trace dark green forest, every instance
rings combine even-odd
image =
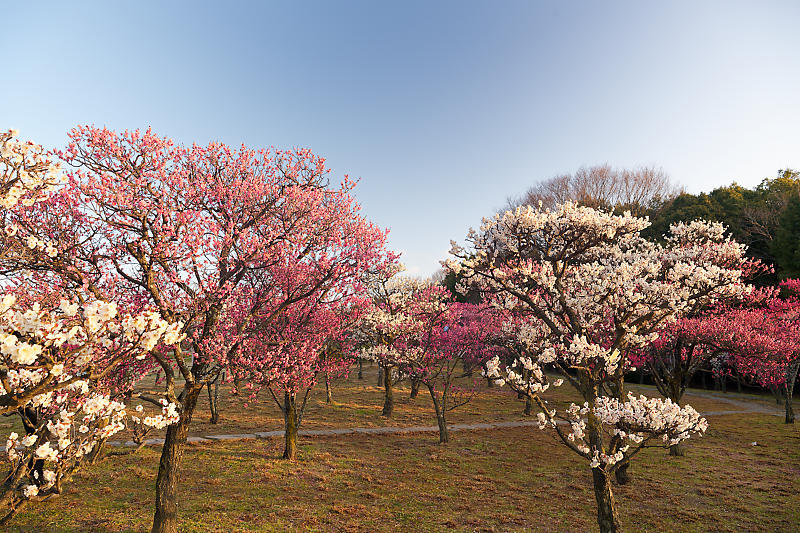
[[[760,283],[772,283],[778,278],[796,277],[800,275],[800,171],[785,169],[778,172],[776,177],[763,179],[755,188],[747,188],[735,183],[715,189],[707,193],[691,194],[684,192],[650,207],[649,214],[653,225],[647,231],[647,235],[654,238],[664,234],[671,223],[701,219],[723,222],[737,241],[747,244],[749,255],[775,267],[775,274],[763,277]]]

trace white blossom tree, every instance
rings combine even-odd
[[[361,355],[364,359],[376,361],[383,374],[384,398],[382,416],[391,417],[394,407],[394,387],[407,376],[403,371],[402,367],[407,358],[407,351],[419,349],[407,343],[407,339],[414,334],[419,334],[421,327],[410,310],[419,294],[432,289],[432,281],[399,275],[405,268],[399,264],[393,264],[384,271],[375,273],[368,285],[372,305],[360,322],[355,332],[357,344],[361,346]]]
[[[62,183],[58,166],[52,163],[38,144],[17,141],[14,129],[0,134],[0,262],[2,269],[0,304],[0,414],[20,416],[25,433],[11,432],[5,440],[5,453],[0,455],[0,463],[6,467],[0,488],[0,524],[4,524],[28,502],[43,499],[60,492],[64,478],[97,454],[104,441],[125,427],[126,407],[120,400],[134,380],[146,373],[148,366],[142,362],[147,353],[158,346],[174,345],[182,340],[181,324],[168,324],[157,312],[139,307],[134,314],[120,311],[116,302],[100,299],[81,282],[79,272],[71,271],[60,284],[57,274],[44,283],[41,274],[46,265],[68,264],[69,244],[59,239],[56,231],[49,237],[30,231],[35,223],[35,206],[52,201],[52,194]],[[141,424],[155,427],[173,422],[175,405],[161,399],[162,414],[146,417]]]
[[[519,340],[528,347],[526,354],[505,367],[496,359],[488,363],[486,375],[506,382],[516,391],[529,395],[538,407],[540,428],[553,428],[562,442],[588,463],[592,473],[600,531],[617,532],[620,526],[609,477],[645,446],[674,444],[706,429],[708,423],[690,406],[681,407],[671,401],[623,394],[621,377],[629,367],[628,350],[652,342],[660,325],[694,309],[748,290],[742,280],[745,247],[725,237],[722,225],[699,222],[674,225],[662,244],[645,241],[639,234],[650,222],[627,213],[618,216],[568,202],[553,209],[522,207],[484,221],[479,231],[469,230],[466,249],[454,243],[451,253],[457,258],[446,263],[465,283],[480,287],[486,298],[518,315],[517,329]],[[560,411],[551,407],[542,393],[565,382],[571,384],[585,400]],[[547,366],[560,374],[556,380],[545,372]]]

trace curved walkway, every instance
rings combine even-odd
[[[364,427],[333,429],[310,429],[297,431],[299,436],[329,436],[363,434],[438,433],[438,426],[410,426],[408,427]],[[723,411],[708,411],[700,414],[704,416],[715,416],[735,414],[768,414],[778,416],[783,416],[783,410],[773,409],[752,401],[736,400],[709,393],[691,391],[685,395],[711,399],[730,404],[739,409]],[[186,440],[190,443],[205,443],[217,441],[222,441],[284,437],[284,430],[275,431],[235,434],[210,435],[198,437],[190,437]],[[538,420],[517,420],[504,422],[448,425],[448,431],[486,430],[490,429],[538,426]],[[113,446],[137,446],[134,441],[110,441],[106,444]],[[159,445],[164,443],[164,439],[159,438],[145,440],[145,445]]]

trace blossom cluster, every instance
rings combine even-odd
[[[135,411],[138,415],[131,415],[131,419],[134,424],[140,424],[153,429],[162,429],[169,425],[176,423],[179,419],[180,415],[177,404],[164,399],[159,400],[162,407],[160,414],[141,417],[140,415],[145,411],[141,404],[136,406]]]
[[[159,343],[171,345],[180,342],[184,336],[181,323],[169,324],[157,314],[149,310],[134,316],[128,315],[119,316],[115,302],[93,301],[80,306],[62,299],[57,307],[45,309],[37,302],[27,308],[17,305],[15,295],[7,294],[0,303],[0,359],[9,370],[0,380],[0,397],[3,401],[3,412],[10,412],[28,404],[48,407],[54,399],[53,393],[63,386],[84,383],[98,377],[98,372],[108,372],[126,353],[141,359]]]
[[[43,495],[50,492],[58,492],[61,479],[70,473],[89,456],[97,451],[102,443],[125,427],[126,410],[123,404],[101,393],[85,393],[82,387],[71,387],[58,390],[53,407],[49,410],[25,411],[26,420],[32,429],[23,437],[12,431],[7,437],[4,457],[8,465],[7,483],[4,487],[2,496],[4,500],[21,500]]]
[[[547,391],[551,386],[560,387],[564,382],[562,378],[552,379],[543,371],[540,361],[536,361],[530,357],[523,356],[516,358],[512,364],[503,368],[499,356],[495,355],[494,357],[486,361],[484,366],[483,375],[499,385],[509,384],[515,390],[528,394],[535,394]]]
[[[34,204],[46,201],[55,190],[62,186],[65,180],[59,163],[52,161],[40,146],[31,142],[22,142],[16,139],[18,132],[14,129],[0,133],[0,205],[5,213],[19,213],[30,209]],[[0,257],[10,254],[24,255],[32,252],[43,253],[52,258],[58,254],[57,242],[49,239],[44,239],[24,229],[15,218],[4,216],[1,236],[3,244]]]
[[[27,207],[39,201],[43,201],[50,193],[63,183],[63,176],[61,172],[60,164],[49,159],[40,145],[29,142],[22,142],[16,139],[19,131],[13,129],[0,133],[0,206],[6,209],[10,209],[20,204]]]
[[[620,438],[628,438],[637,443],[645,439],[658,437],[672,446],[690,437],[692,433],[704,433],[709,425],[691,405],[682,407],[669,399],[655,398],[648,398],[642,395],[636,397],[630,392],[626,401],[603,396],[598,398],[593,407],[594,416],[604,424],[613,427],[616,435]]]

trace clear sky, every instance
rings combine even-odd
[[[544,2],[499,1],[417,2],[69,2],[5,2],[0,17],[0,128],[17,127],[23,136],[49,146],[62,146],[72,125],[91,124],[118,129],[147,127],[183,143],[219,141],[252,146],[307,147],[326,157],[335,174],[361,178],[357,193],[369,218],[391,229],[390,242],[413,274],[431,274],[445,256],[450,238],[462,240],[468,228],[537,181],[587,165],[606,163],[617,166],[658,165],[693,193],[736,181],[750,187],[782,168],[800,166],[800,1]]]

